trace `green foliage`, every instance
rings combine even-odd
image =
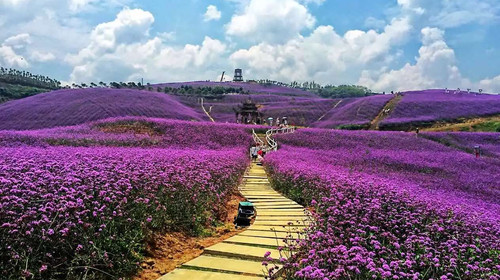
[[[492,132],[500,132],[500,121],[489,121],[487,122],[476,124],[472,126],[473,130],[473,131]]]
[[[0,82],[0,103],[6,102],[10,100],[19,99],[27,97],[48,91],[47,89],[40,88],[29,86],[25,86],[13,84],[9,84]]]
[[[341,125],[337,127],[337,129],[346,130],[364,130],[369,128],[369,124],[348,124],[344,125]]]
[[[170,93],[176,95],[190,96],[203,97],[219,97],[223,95],[232,94],[243,94],[247,93],[241,88],[222,87],[218,86],[212,87],[195,87],[183,85],[179,88],[166,87],[162,90],[166,93]]]
[[[337,86],[331,85],[327,85],[327,86],[316,88],[311,89],[320,96],[326,98],[338,98],[359,97],[363,97],[372,95],[376,95],[372,91],[367,88],[362,86],[352,85],[341,85]]]
[[[60,88],[61,83],[57,80],[44,76],[40,75],[36,75],[26,71],[22,71],[10,68],[0,67],[0,82],[9,84],[40,88],[47,89],[51,89],[51,90]]]

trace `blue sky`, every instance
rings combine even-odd
[[[67,83],[99,81],[138,80],[143,77],[150,82],[201,80],[216,80],[222,71],[230,72],[236,67],[242,67],[246,79],[271,79],[287,82],[312,80],[324,84],[361,84],[380,91],[417,89],[438,87],[484,89],[491,92],[500,92],[500,57],[500,2],[496,0],[396,0],[392,1],[380,0],[345,1],[337,0],[172,0],[162,1],[142,0],[41,0],[36,2],[27,0],[0,0],[0,65],[52,76]]]

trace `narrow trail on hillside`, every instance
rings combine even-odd
[[[386,103],[386,104],[379,113],[372,121],[370,125],[369,130],[379,130],[379,124],[391,114],[399,102],[402,100],[403,96],[401,95],[395,95],[390,101]]]
[[[337,108],[340,103],[342,103],[343,100],[340,100],[340,101],[336,103],[333,107],[322,115],[316,122],[318,122],[322,120],[329,112]]]
[[[204,104],[204,100],[205,99],[201,98],[201,105],[202,109],[204,112],[212,122],[216,122],[215,121],[207,110],[205,109]]]
[[[265,170],[263,166],[252,163],[243,178],[243,182],[239,187],[240,193],[249,201],[253,203],[257,213],[255,222],[244,231],[215,245],[206,248],[202,255],[188,262],[171,272],[158,279],[161,280],[178,280],[182,279],[217,280],[235,279],[240,280],[250,280],[265,279],[267,273],[261,262],[265,260],[264,256],[267,251],[271,253],[270,257],[274,259],[280,259],[279,246],[285,246],[283,239],[291,235],[297,237],[302,229],[309,223],[310,219],[304,207],[278,193],[272,188]]]

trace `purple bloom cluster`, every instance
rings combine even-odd
[[[214,124],[138,118],[123,118],[107,120],[80,126],[32,131],[3,131],[0,135],[0,279],[18,279],[22,277],[38,279],[107,279],[128,276],[136,271],[152,232],[181,231],[195,234],[225,217],[223,206],[239,181],[248,164],[247,150],[252,138],[246,127],[235,125]],[[84,144],[91,147],[77,147]]]
[[[337,107],[329,111],[325,117],[320,121],[313,124],[313,127],[322,128],[336,128],[343,125],[349,125],[368,126],[371,121],[376,117],[385,105],[389,102],[393,95],[377,95],[368,97],[353,99],[346,99],[339,103]]]
[[[436,141],[444,144],[448,146],[454,147],[465,151],[470,153],[474,153],[474,147],[480,145],[481,155],[496,157],[500,158],[500,133],[482,133],[460,132],[425,132],[420,135],[428,139]]]
[[[23,130],[75,125],[107,118],[129,116],[136,116],[188,120],[209,120],[206,116],[182,104],[171,96],[161,93],[124,89],[115,89],[93,88],[95,89],[61,90],[45,93],[19,100],[9,102],[0,105],[0,130]]]
[[[369,132],[327,131],[308,129],[289,135],[280,135],[281,150],[266,157],[266,167],[271,175],[273,186],[292,198],[316,209],[316,222],[308,230],[308,237],[300,242],[297,255],[284,261],[288,277],[300,279],[500,279],[499,241],[500,231],[500,160],[492,158],[476,159],[471,155],[425,139],[418,138],[413,134],[394,132]]]
[[[68,146],[116,146],[139,147],[163,147],[215,149],[220,149],[234,147],[245,147],[250,145],[252,140],[249,134],[254,127],[249,127],[233,124],[217,124],[205,122],[194,122],[136,117],[124,117],[122,118],[113,118],[76,126],[26,131],[0,131],[0,146],[8,147],[25,146],[36,146],[40,147],[51,145],[57,146],[61,145]],[[153,134],[139,134],[133,129],[137,126],[141,128],[147,128],[147,131]]]
[[[423,125],[430,122],[454,120],[460,118],[469,118],[500,114],[500,96],[497,95],[477,94],[462,92],[456,94],[451,92],[447,93],[443,90],[425,90],[427,91],[411,92],[404,93],[403,98],[389,117],[380,124],[381,129],[390,129],[399,128],[402,124]]]
[[[26,265],[29,272],[39,278],[69,278],[85,273],[82,269],[72,267],[89,266],[112,273],[134,272],[135,264],[144,248],[145,235],[150,231],[179,230],[195,232],[224,214],[220,207],[233,189],[246,167],[248,159],[242,149],[229,149],[224,151],[122,148],[73,148],[69,147],[37,148],[25,147],[21,148],[0,148],[0,241],[0,274],[2,279],[19,278]]]

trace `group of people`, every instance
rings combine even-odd
[[[257,162],[257,164],[262,164],[262,161],[265,155],[264,147],[260,146],[262,145],[253,144],[251,148],[250,149],[250,155],[252,159],[252,162]]]
[[[273,120],[275,125],[276,126],[280,127],[284,127],[288,126],[288,118],[286,117],[281,118],[279,117],[274,120],[271,116],[270,118],[267,119],[266,123],[271,126],[273,126]]]

